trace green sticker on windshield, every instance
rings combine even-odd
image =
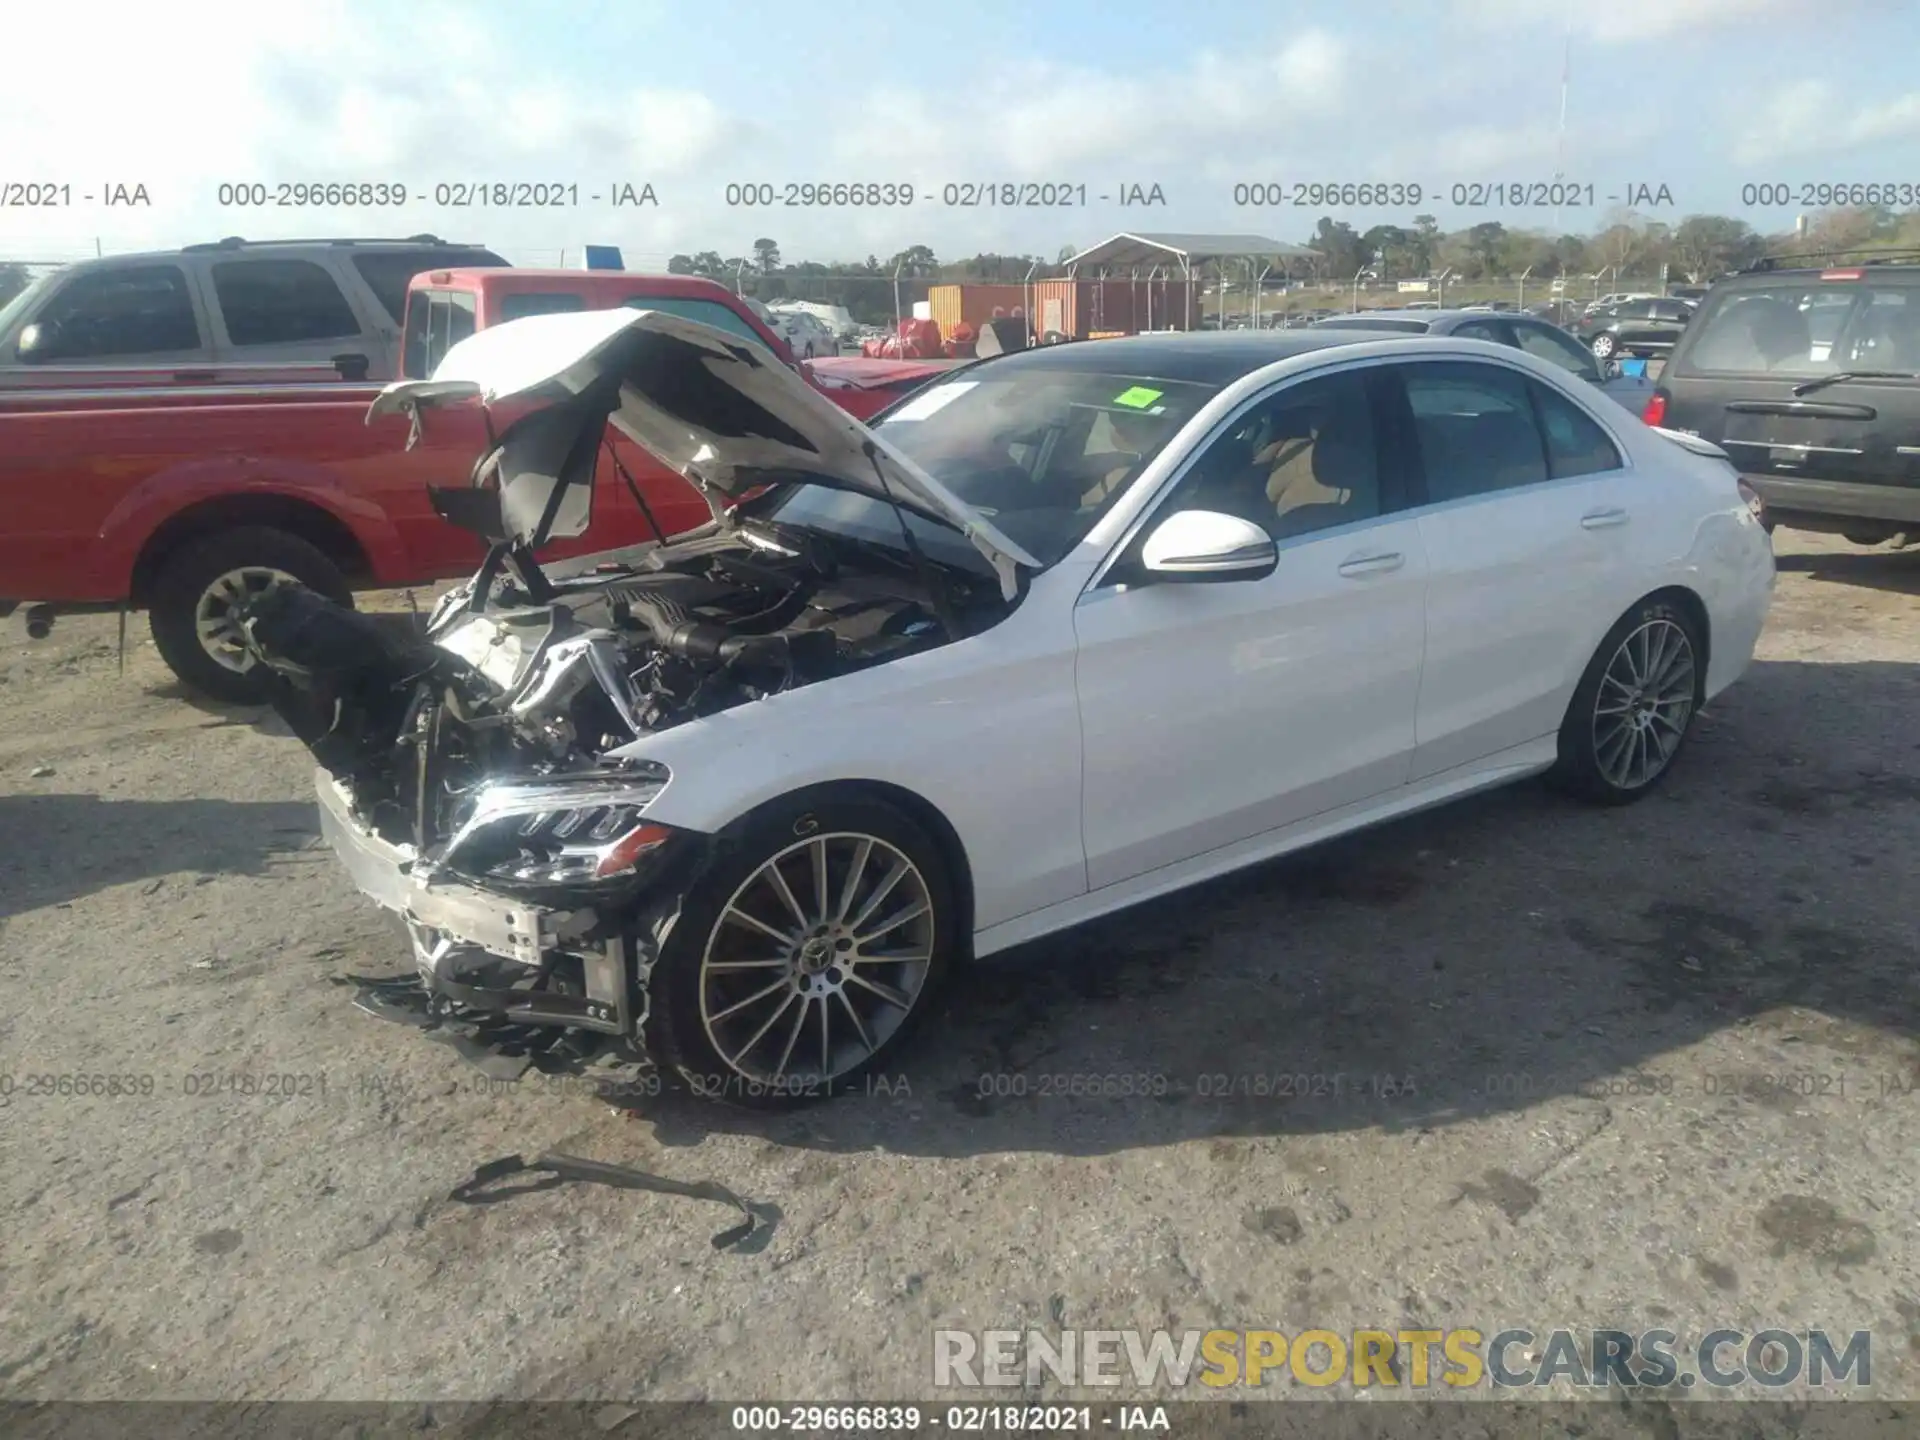
[[[1144,409],[1163,396],[1164,392],[1144,387],[1136,386],[1130,388],[1114,398],[1114,404],[1131,408]]]

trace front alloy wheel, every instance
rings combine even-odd
[[[1628,803],[1646,793],[1669,771],[1687,736],[1698,708],[1703,684],[1701,649],[1693,619],[1670,602],[1655,600],[1639,606],[1608,632],[1576,690],[1560,734],[1557,776],[1586,797],[1610,804]]]
[[[927,1007],[953,945],[954,907],[943,856],[916,823],[888,804],[862,796],[773,812],[750,825],[730,859],[719,863],[686,897],[654,971],[655,1036],[666,1059],[700,1095],[762,1107],[782,1107],[847,1091],[896,1048]]]

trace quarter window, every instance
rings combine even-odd
[[[1546,444],[1536,421],[1525,377],[1495,365],[1466,362],[1415,362],[1401,368],[1430,503],[1442,503],[1542,482],[1549,478]]]
[[[236,346],[297,343],[359,336],[361,326],[335,281],[321,266],[306,260],[274,259],[216,263],[212,268],[212,281],[230,342]]]
[[[143,265],[84,274],[68,282],[53,295],[38,320],[54,332],[52,344],[32,353],[33,360],[87,359],[193,350],[203,347],[185,272],[175,265]]]
[[[1170,510],[1209,510],[1232,514],[1259,524],[1279,541],[1383,515],[1390,508],[1383,499],[1376,435],[1366,377],[1362,372],[1348,372],[1292,384],[1247,411],[1226,435],[1213,442],[1184,479],[1170,503]]]
[[[1575,404],[1549,387],[1530,380],[1526,382],[1534,400],[1541,429],[1545,437],[1551,478],[1562,479],[1620,469],[1623,463],[1617,449],[1603,428]]]

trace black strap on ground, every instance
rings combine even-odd
[[[753,1235],[767,1207],[755,1207],[726,1187],[713,1181],[685,1182],[629,1167],[547,1152],[530,1162],[516,1154],[483,1164],[449,1194],[451,1200],[470,1205],[485,1205],[577,1181],[647,1191],[732,1205],[743,1214],[743,1222],[712,1236],[711,1244],[716,1251],[735,1247]],[[541,1177],[506,1187],[496,1187],[497,1181],[525,1173]]]

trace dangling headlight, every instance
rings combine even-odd
[[[644,860],[668,842],[676,832],[644,819],[646,807],[666,784],[665,771],[614,776],[490,784],[482,789],[471,814],[442,854],[441,865],[468,878],[538,884],[590,884],[634,875]]]

